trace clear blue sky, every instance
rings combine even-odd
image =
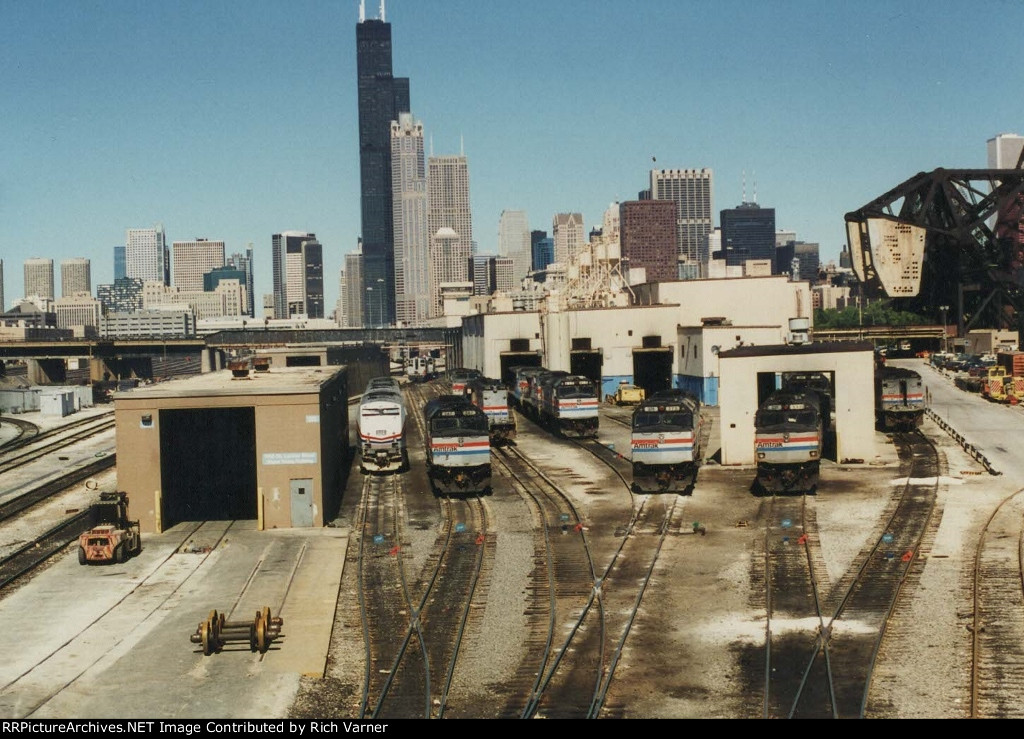
[[[469,162],[475,238],[482,252],[495,252],[501,210],[526,209],[532,228],[549,229],[555,212],[579,211],[594,226],[612,201],[635,199],[652,167],[713,169],[715,211],[736,206],[745,195],[776,211],[778,229],[795,230],[799,239],[820,243],[823,260],[836,259],[845,240],[843,216],[922,170],[986,166],[986,140],[1001,132],[1024,133],[1024,87],[1015,57],[1024,25],[1024,5],[1017,0],[827,3],[798,0],[631,0],[389,0],[396,75],[409,77],[413,115],[422,121],[436,155],[458,153],[461,135]],[[125,229],[164,224],[169,242],[202,237],[226,241],[228,253],[255,245],[257,294],[271,291],[271,234],[292,228],[315,232],[325,246],[325,287],[328,311],[338,296],[338,272],[360,233],[355,46],[358,0],[0,0],[0,257],[4,260],[6,305],[23,294],[22,261],[31,256],[92,258],[94,285],[113,280],[112,247],[124,242]],[[367,0],[367,17],[377,17],[378,0]]]

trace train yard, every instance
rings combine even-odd
[[[880,435],[879,457],[861,464],[823,463],[816,495],[756,495],[753,468],[715,464],[715,409],[704,409],[707,453],[691,495],[639,494],[631,491],[629,408],[601,403],[599,438],[564,438],[518,414],[516,441],[492,448],[489,495],[435,495],[426,473],[422,406],[447,390],[441,380],[409,385],[408,469],[399,473],[349,474],[341,514],[330,529],[255,533],[246,522],[199,523],[145,539],[142,554],[124,565],[78,568],[73,551],[50,558],[45,572],[0,591],[0,630],[13,657],[0,676],[0,713],[12,717],[127,717],[560,718],[1017,717],[1024,684],[1019,623],[1024,620],[1020,557],[1023,472],[1014,472],[1015,440],[1024,411],[970,398],[939,372],[924,368],[934,412],[985,453],[995,477],[941,426],[929,419],[918,429]],[[187,637],[212,607],[234,620],[265,607],[284,618],[281,635],[264,653],[238,647],[208,656]],[[56,616],[69,595],[87,611]],[[22,513],[0,523],[9,540],[13,532]],[[310,608],[327,624],[312,628]],[[74,445],[51,453],[74,457]]]

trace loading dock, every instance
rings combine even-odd
[[[157,384],[114,396],[118,462],[118,487],[130,494],[132,515],[138,518],[143,532],[158,533],[182,521],[231,520],[256,520],[258,529],[324,526],[338,513],[349,449],[347,370],[343,367],[321,369],[279,368],[238,377],[228,370]]]
[[[633,384],[644,389],[647,397],[657,391],[669,389],[671,385],[673,353],[671,347],[659,347],[655,348],[633,348]]]
[[[223,408],[169,409],[159,411],[161,484],[164,502],[162,514],[164,528],[168,528],[182,521],[257,519],[257,497],[254,408]]]

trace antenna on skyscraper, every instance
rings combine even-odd
[[[753,203],[757,204],[757,195],[756,174],[756,170],[752,173],[753,175]]]
[[[747,203],[746,196],[746,183],[745,170],[741,170],[742,176],[742,194],[741,203]]]
[[[359,7],[359,22],[361,23],[365,22],[365,0],[360,0]]]
[[[381,21],[386,21],[385,12],[385,0],[380,0],[379,13],[379,17]]]
[[[463,134],[460,133],[460,156],[464,156],[464,138]]]

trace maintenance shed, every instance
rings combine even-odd
[[[834,429],[826,434],[825,452],[837,462],[873,459],[876,451],[874,403],[874,354],[871,342],[839,342],[802,344],[742,346],[718,353],[720,422],[723,464],[754,465],[755,414],[759,406],[772,391],[780,387],[785,373],[822,373],[828,377],[832,388],[834,419]]]
[[[344,485],[343,475],[349,453],[347,372],[344,367],[322,368],[277,368],[261,372],[223,370],[114,394],[119,488],[130,494],[130,515],[139,519],[143,532],[158,533],[184,521],[256,519],[258,529],[322,526],[337,514]]]

